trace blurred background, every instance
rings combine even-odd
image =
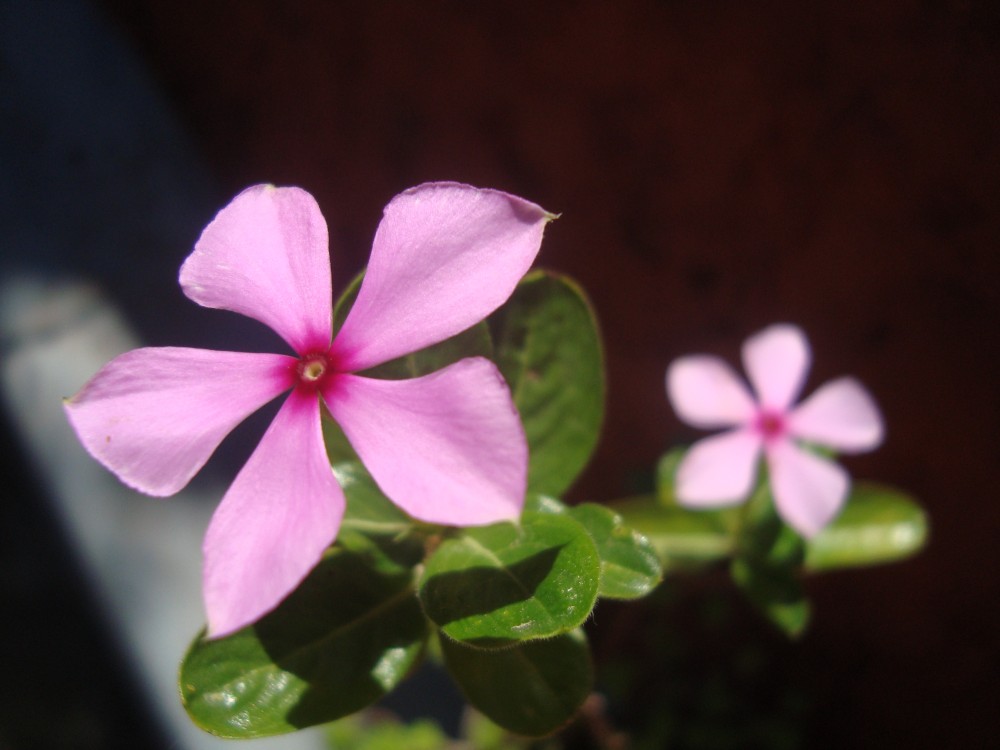
[[[384,204],[401,189],[429,180],[454,180],[511,191],[563,216],[548,229],[538,264],[576,277],[592,297],[607,346],[608,414],[600,449],[570,499],[604,501],[649,489],[658,455],[693,436],[671,414],[663,390],[664,370],[673,357],[703,350],[736,362],[741,340],[773,321],[798,322],[811,337],[815,358],[808,390],[836,375],[854,374],[872,390],[888,422],[888,440],[879,451],[844,462],[855,476],[879,479],[911,491],[930,512],[932,541],[923,555],[902,564],[809,579],[815,620],[800,643],[787,643],[734,600],[725,605],[682,583],[642,610],[599,610],[591,629],[615,719],[626,730],[669,720],[675,747],[986,747],[1000,717],[1000,504],[993,489],[997,467],[1000,192],[1000,7],[986,0],[834,2],[351,2],[4,0],[0,4],[0,305],[2,313],[4,498],[1,518],[0,747],[184,747],[148,690],[144,663],[170,664],[200,625],[196,559],[203,520],[266,424],[267,414],[242,427],[183,499],[156,502],[133,495],[93,467],[65,433],[56,397],[70,395],[113,354],[141,342],[265,351],[275,339],[260,326],[190,304],[176,285],[176,271],[205,224],[237,192],[256,181],[300,185],[315,195],[329,223],[335,289],[361,270]],[[166,617],[188,628],[179,643],[138,637]],[[624,673],[612,656],[628,644],[643,646],[643,674]],[[131,577],[135,560],[156,568],[173,600]],[[133,609],[139,619],[107,613],[110,599]],[[154,540],[129,543],[139,526]]]

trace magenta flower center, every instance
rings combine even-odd
[[[782,437],[786,431],[786,423],[784,415],[779,412],[767,411],[763,411],[758,414],[755,426],[756,430],[761,434],[765,441],[770,441]]]
[[[327,352],[315,352],[303,356],[295,363],[295,374],[297,381],[297,386],[301,389],[309,391],[315,391],[334,375],[335,369]]]

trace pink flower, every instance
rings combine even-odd
[[[275,607],[311,570],[337,535],[346,502],[326,456],[321,430],[321,403],[327,407],[384,493],[411,516],[425,522],[463,526],[518,518],[526,489],[527,445],[509,389],[494,364],[482,358],[467,358],[431,374],[408,380],[381,380],[354,374],[441,341],[482,320],[508,298],[537,255],[545,224],[553,217],[532,203],[501,192],[448,183],[420,185],[397,196],[389,203],[376,233],[368,269],[354,306],[336,337],[332,336],[332,299],[327,226],[313,197],[301,189],[259,185],[243,191],[209,223],[179,273],[184,294],[203,306],[236,311],[267,324],[289,344],[296,355],[222,352],[173,347],[136,349],[112,360],[64,406],[85,449],[127,484],[153,496],[168,496],[183,488],[229,432],[248,415],[283,392],[291,391],[255,450],[226,493],[212,519],[204,541],[204,596],[210,637],[222,636],[249,624]]]
[[[849,491],[849,476],[839,465],[800,447],[799,440],[847,453],[872,450],[882,442],[883,424],[873,399],[859,382],[847,377],[826,383],[801,404],[794,406],[810,365],[810,349],[804,333],[793,325],[773,325],[745,341],[742,352],[744,364],[757,399],[727,364],[717,357],[702,355],[683,357],[669,365],[666,380],[668,397],[680,418],[692,426],[704,429],[728,427],[730,431],[695,442],[679,465],[676,478],[677,501],[695,509],[721,506],[746,500],[754,489],[758,460],[762,452],[766,458],[772,494],[780,516],[803,536],[812,537],[837,515]]]

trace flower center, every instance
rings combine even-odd
[[[320,360],[313,360],[300,363],[300,377],[307,381],[316,381],[323,375],[326,369],[326,363]]]
[[[319,388],[325,380],[333,374],[334,370],[330,361],[325,353],[312,353],[301,357],[295,365],[295,373],[300,387],[310,390]]]
[[[761,434],[765,440],[771,440],[782,436],[785,432],[786,427],[784,415],[778,412],[764,411],[757,416],[756,428]]]

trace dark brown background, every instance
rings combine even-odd
[[[845,747],[978,747],[1000,716],[997,621],[1000,506],[996,494],[997,213],[1000,17],[990,2],[740,3],[709,2],[445,3],[206,2],[180,13],[171,0],[103,3],[130,37],[176,107],[222,187],[219,204],[253,181],[301,185],[315,194],[330,224],[336,286],[363,265],[382,207],[395,192],[423,181],[447,179],[510,190],[563,215],[547,232],[539,264],[574,275],[591,294],[608,342],[609,414],[600,449],[574,496],[605,501],[640,488],[661,450],[689,436],[668,410],[661,384],[666,364],[678,355],[704,349],[735,360],[741,339],[769,323],[788,319],[807,329],[817,354],[809,388],[836,374],[854,373],[873,390],[888,420],[888,442],[876,453],[847,462],[851,471],[906,487],[922,499],[932,518],[932,545],[914,562],[869,571],[831,575],[810,582],[818,617],[796,656],[818,674],[831,710],[821,720]]]

